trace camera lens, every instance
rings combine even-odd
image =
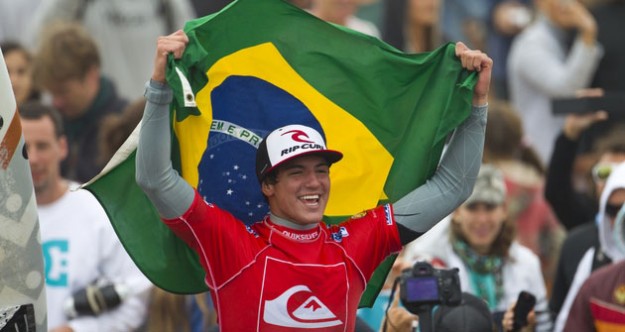
[[[64,304],[64,309],[68,318],[75,318],[79,316],[89,315],[90,316],[97,316],[102,313],[116,307],[120,304],[127,294],[127,289],[123,285],[117,284],[116,285],[110,284],[99,287],[97,286],[89,286],[74,293],[72,297],[67,300]]]

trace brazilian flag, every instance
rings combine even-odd
[[[436,169],[446,136],[469,115],[476,76],[463,70],[451,44],[425,54],[405,54],[377,39],[325,22],[282,0],[238,0],[216,14],[188,22],[184,29],[190,41],[181,60],[170,58],[167,79],[175,94],[171,109],[173,138],[172,160],[180,173],[206,200],[230,211],[246,224],[261,220],[268,210],[255,175],[255,152],[262,138],[275,128],[290,124],[303,124],[317,129],[325,138],[329,148],[344,152],[344,159],[331,167],[332,190],[326,212],[326,222],[334,223],[384,202],[393,202],[423,183]],[[195,254],[160,222],[156,211],[134,182],[134,135],[96,181],[87,186],[103,204],[122,242],[137,265],[159,287],[176,293],[194,293],[208,290],[203,281],[204,274]],[[393,261],[389,259],[377,270],[360,304],[371,306]]]

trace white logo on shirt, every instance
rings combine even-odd
[[[265,301],[263,318],[265,322],[270,324],[287,327],[302,328],[323,328],[342,324],[341,320],[329,310],[327,306],[320,301],[311,291],[307,286],[301,285],[296,285],[287,290],[282,294],[273,300],[269,300]],[[307,292],[311,294],[301,305],[292,312],[289,312],[287,304],[292,296],[299,292]]]
[[[393,219],[390,207],[387,203],[384,207],[384,209],[386,220],[386,224],[388,225],[392,225],[393,223]]]

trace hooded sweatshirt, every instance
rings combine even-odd
[[[600,200],[600,206],[599,213],[597,217],[599,232],[599,236],[600,250],[614,262],[617,262],[625,258],[625,252],[621,250],[614,236],[614,228],[613,221],[605,213],[605,208],[612,193],[618,189],[625,189],[625,163],[620,163],[612,172],[607,180],[605,188],[602,193]],[[593,247],[588,250],[584,255],[578,266],[575,276],[564,303],[557,317],[554,332],[559,332],[563,331],[571,306],[582,284],[592,272],[592,266],[593,258],[597,249]]]

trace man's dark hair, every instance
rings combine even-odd
[[[265,183],[272,185],[277,183],[277,181],[278,171],[279,171],[281,167],[279,166],[267,173],[261,182],[261,185]],[[328,160],[328,167],[332,165],[331,164]]]
[[[5,56],[10,53],[14,51],[20,51],[24,53],[27,57],[29,61],[31,60],[31,56],[29,51],[27,49],[17,42],[12,40],[8,40],[0,42],[0,47],[2,51]]]
[[[271,184],[272,185],[277,183],[277,177],[278,169],[274,169],[266,175],[262,182],[263,183]]]
[[[278,169],[275,169],[268,173],[267,173],[260,184],[262,188],[265,183],[269,185],[273,185],[277,183],[277,177]],[[269,205],[269,202],[267,197],[261,189],[261,193],[266,203]]]
[[[55,135],[57,138],[62,136],[64,133],[63,123],[61,115],[53,108],[45,105],[37,101],[29,101],[24,103],[19,107],[18,112],[20,117],[29,120],[38,120],[45,117],[49,117],[52,121],[54,126]]]
[[[616,141],[612,141],[606,142],[604,146],[602,146],[602,152],[604,153],[619,154],[625,154],[625,143],[624,141],[620,141],[614,140]]]
[[[28,63],[28,67],[32,67],[33,63],[33,57],[30,51],[21,44],[15,41],[11,40],[8,40],[0,42],[0,48],[5,58],[10,54],[14,52],[21,53]],[[33,79],[31,91],[29,96],[27,96],[27,100],[39,100],[40,96],[40,92]]]
[[[597,140],[595,144],[595,149],[600,156],[607,153],[616,154],[620,154],[625,153],[625,124],[615,124],[610,130],[599,138]]]

